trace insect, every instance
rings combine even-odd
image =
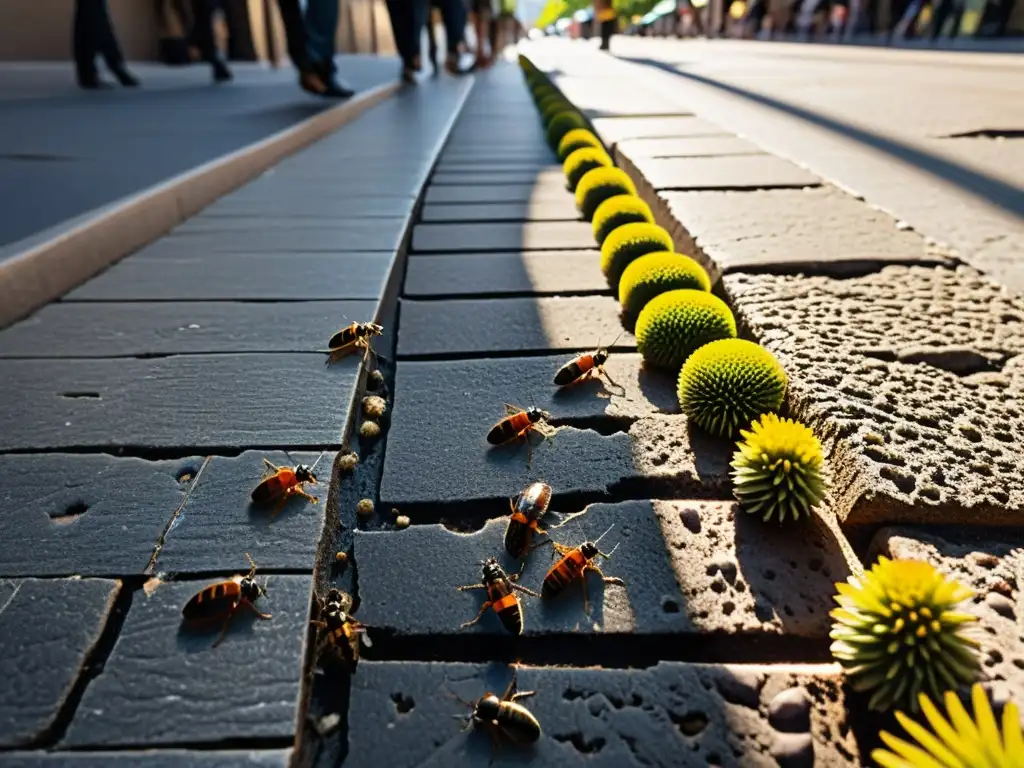
[[[578,547],[572,548],[553,542],[555,552],[563,557],[547,572],[542,585],[542,597],[547,598],[555,597],[577,578],[583,576],[583,588],[586,614],[590,613],[585,576],[586,570],[595,571],[605,583],[624,584],[623,580],[613,577],[606,577],[593,561],[597,557],[610,558],[618,545],[607,554],[600,551],[597,544],[614,526],[610,526],[595,542],[587,541]]]
[[[340,658],[345,667],[354,669],[359,660],[360,642],[367,647],[373,647],[364,626],[351,616],[350,612],[352,601],[352,597],[336,588],[331,588],[324,599],[317,595],[320,619],[310,623],[320,628],[320,640],[317,651],[317,658]]]
[[[529,432],[536,431],[546,439],[558,432],[556,428],[547,423],[551,418],[551,414],[535,406],[525,410],[516,406],[505,403],[506,416],[495,424],[488,433],[487,440],[491,445],[500,445],[522,437],[526,438],[529,462],[532,456],[532,449],[529,439]]]
[[[240,607],[247,607],[261,620],[271,619],[271,614],[260,612],[254,605],[255,600],[266,593],[266,589],[255,582],[256,565],[250,555],[245,553],[251,567],[246,577],[236,576],[231,579],[207,586],[191,598],[182,609],[183,620],[190,624],[202,624],[223,619],[222,631],[211,647],[217,647],[225,637],[230,621]]]
[[[291,496],[301,496],[313,503],[318,503],[318,499],[305,491],[302,486],[306,484],[318,482],[314,470],[323,456],[322,454],[312,466],[301,464],[292,467],[276,466],[264,457],[263,461],[269,468],[261,482],[252,491],[251,498],[254,503],[267,504],[276,501],[276,506],[270,518],[271,521],[277,516],[284,504]]]
[[[458,719],[466,719],[465,730],[477,725],[484,727],[490,736],[494,747],[499,745],[501,735],[514,743],[522,745],[535,743],[541,737],[541,727],[535,716],[517,700],[535,695],[535,691],[525,691],[513,693],[516,687],[516,677],[515,672],[508,687],[501,698],[489,691],[473,703],[466,702],[456,696],[461,703],[472,710],[468,716],[454,715]]]
[[[596,372],[605,376],[608,380],[612,381],[603,367],[609,358],[609,348],[599,346],[597,349],[579,355],[568,362],[559,369],[554,378],[554,384],[558,386],[565,386],[573,384],[591,376]],[[613,348],[619,337],[609,346]]]
[[[366,323],[352,322],[351,324],[336,332],[328,342],[329,357],[325,364],[330,364],[358,349],[364,349],[372,353],[370,342],[373,336],[381,336],[384,330],[382,326],[374,323]]]
[[[504,536],[504,547],[509,554],[516,558],[522,558],[530,551],[533,534],[547,534],[539,526],[539,521],[547,511],[552,493],[551,485],[541,482],[535,482],[522,491],[515,500],[510,500],[511,515]]]
[[[487,601],[482,605],[478,614],[473,620],[463,623],[459,629],[464,629],[477,623],[482,617],[488,608],[493,608],[505,629],[516,635],[521,635],[523,631],[523,619],[522,610],[516,591],[540,597],[538,593],[515,583],[519,575],[508,576],[494,557],[482,562],[482,583],[458,587],[459,591],[487,589]]]

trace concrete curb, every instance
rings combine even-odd
[[[163,235],[222,196],[248,182],[289,155],[313,143],[357,118],[364,112],[396,93],[401,85],[398,81],[370,89],[350,100],[270,136],[121,200],[94,210],[25,239],[0,249],[0,329],[8,326],[91,278],[103,269]]]

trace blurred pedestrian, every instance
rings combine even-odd
[[[217,49],[214,37],[213,26],[213,15],[220,4],[219,0],[192,0],[193,29],[190,36],[199,50],[203,60],[210,64],[214,81],[219,83],[230,81],[233,76]]]
[[[421,52],[421,40],[427,14],[427,0],[385,0],[391,22],[395,44],[402,62],[401,77],[404,82],[415,83],[415,73],[422,69]]]
[[[610,49],[610,40],[616,29],[617,25],[617,13],[614,8],[611,0],[594,0],[594,16],[599,25],[600,35],[601,39],[600,50],[607,51]]]
[[[471,13],[476,41],[475,62],[475,68],[486,68],[492,63],[493,50],[489,56],[486,47],[491,41],[491,31],[493,24],[491,0],[471,0]]]
[[[108,69],[123,87],[134,87],[140,84],[137,78],[128,71],[109,16],[106,0],[76,0],[73,27],[73,47],[78,85],[82,88],[92,90],[108,87],[99,77],[95,61],[97,54],[102,56]]]
[[[332,98],[347,98],[355,94],[348,84],[338,79],[335,61],[335,40],[339,15],[339,0],[306,0],[305,16],[298,0],[277,0],[285,30],[289,56],[299,73],[300,86],[309,93]]]
[[[465,30],[467,22],[467,11],[463,0],[431,0],[431,5],[439,11],[444,25],[446,42],[446,50],[445,69],[448,73],[457,75],[466,74],[468,70],[463,69],[460,64],[461,52],[465,37]],[[435,74],[438,70],[437,57],[437,45],[432,19],[428,26],[428,37],[430,44],[430,57]]]

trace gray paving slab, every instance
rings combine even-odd
[[[645,138],[672,138],[704,136],[729,135],[721,127],[697,117],[691,116],[655,117],[619,117],[597,118],[591,121],[594,130],[608,147],[623,140]]]
[[[653,157],[688,157],[763,154],[763,150],[747,140],[732,136],[716,136],[679,137],[673,138],[647,138],[627,139],[617,142],[616,151],[628,158]]]
[[[138,589],[115,645],[100,674],[89,684],[61,745],[67,747],[110,746],[147,746],[291,737],[295,729],[305,642],[308,632],[311,580],[308,576],[274,576],[269,579],[267,600],[256,603],[274,616],[265,622],[240,612],[233,620],[222,645],[211,647],[221,628],[217,625],[204,632],[184,627],[181,621],[181,607],[199,590],[215,580],[151,583],[149,592]],[[248,570],[243,551],[239,548],[237,573]]]
[[[841,679],[835,668],[822,666],[701,665],[663,662],[645,669],[584,669],[519,666],[518,690],[536,690],[536,695],[521,701],[540,721],[544,736],[532,746],[494,750],[483,732],[464,732],[455,716],[466,712],[445,690],[471,702],[492,691],[502,694],[512,674],[505,666],[418,662],[365,662],[353,679],[350,715],[350,754],[361,765],[428,766],[478,766],[493,757],[495,764],[582,765],[606,768],[636,765],[671,765],[693,768],[715,765],[732,768],[822,765],[852,768],[861,764],[860,752],[848,716]],[[800,723],[782,724],[792,733],[780,733],[772,705],[776,697],[797,698]],[[797,741],[799,749],[784,750],[786,740]],[[404,745],[396,756],[395,743]]]
[[[120,303],[76,302],[48,305],[28,319],[0,332],[0,358],[41,358],[84,357],[103,358],[127,356],[247,352],[280,353],[325,351],[327,342],[336,331],[352,321],[372,318],[375,302],[182,302],[166,301],[153,303],[132,302]]]
[[[831,506],[847,525],[891,522],[1020,525],[1024,517],[1024,419],[1020,406],[1024,392],[1024,300],[1007,293],[997,282],[965,266],[957,269],[889,266],[867,276],[847,278],[733,274],[722,278],[724,293],[741,324],[778,358],[789,374],[788,403],[790,412],[824,436],[835,435],[830,460],[834,480]]]
[[[765,527],[760,519],[743,513],[735,503],[635,501],[614,504],[595,504],[551,535],[567,547],[594,540],[614,524],[605,541],[618,550],[600,566],[606,575],[621,578],[626,585],[603,584],[595,576],[588,579],[592,615],[585,615],[582,582],[576,582],[555,598],[540,599],[521,594],[526,636],[542,636],[574,633],[718,635],[724,637],[776,635],[824,640],[829,636],[835,581],[845,579],[850,571],[835,540],[813,527],[791,530]],[[496,556],[508,572],[518,572],[522,563],[505,554],[502,541],[508,517],[488,521],[479,532],[451,532],[441,525],[416,525],[400,533],[356,531],[354,554],[360,570],[360,621],[399,635],[506,635],[507,631],[493,612],[472,627],[460,631],[460,624],[473,618],[485,598],[480,591],[456,592],[458,585],[479,583],[481,561]],[[553,559],[545,549],[528,558],[518,583],[539,592]],[[408,599],[402,585],[419,584],[420,611],[402,610]]]
[[[448,186],[474,185],[540,184],[566,185],[564,172],[560,167],[546,171],[522,170],[499,171],[487,170],[482,171],[468,170],[437,171],[431,178],[431,185]]]
[[[464,172],[483,173],[511,171],[516,172],[527,172],[562,171],[563,165],[557,162],[553,154],[540,159],[507,157],[502,153],[490,159],[484,158],[461,158],[456,155],[448,159],[441,159],[436,168],[437,173],[453,173]]]
[[[409,259],[405,280],[404,295],[412,298],[421,297],[484,294],[495,296],[526,293],[539,294],[609,293],[606,279],[600,269],[599,251],[575,251],[432,255],[423,255]]]
[[[94,752],[17,752],[0,755],[0,765],[4,768],[53,768],[57,766],[71,766],[75,768],[152,768],[242,768],[246,766],[257,766],[261,768],[288,768],[293,750],[266,749],[262,750],[222,750],[212,751],[162,750]]]
[[[557,158],[554,152],[545,144],[540,144],[524,148],[516,148],[502,147],[499,153],[494,147],[466,146],[464,142],[457,146],[451,143],[441,152],[438,162],[439,166],[451,163],[466,164],[478,164],[485,165],[497,162],[508,162],[545,164],[557,162]]]
[[[155,244],[142,249],[139,253],[156,258],[158,253],[177,252],[186,249],[207,253],[225,252],[234,253],[269,252],[284,256],[293,252],[319,252],[338,253],[372,251],[397,251],[405,232],[406,222],[405,218],[346,221],[334,226],[300,226],[282,228],[260,223],[233,232],[217,231],[188,233],[176,230]]]
[[[577,77],[556,75],[553,79],[554,83],[575,108],[590,118],[610,117],[619,119],[631,117],[654,116],[663,118],[687,116],[692,118],[692,114],[666,103],[665,98],[655,90],[640,87],[634,78]]]
[[[822,183],[820,178],[800,167],[780,158],[769,155],[745,155],[741,156],[666,158],[637,158],[631,163],[647,187],[658,191],[701,189],[743,190],[816,187]],[[623,165],[629,171],[628,164]]]
[[[661,197],[662,205],[677,226],[671,227],[672,238],[684,252],[698,255],[712,274],[742,271],[798,272],[841,276],[877,268],[887,263],[953,262],[953,258],[938,247],[929,245],[918,233],[900,228],[896,220],[833,187],[818,188],[757,190],[742,192],[666,192]]]
[[[395,383],[395,400],[380,495],[383,504],[432,505],[481,499],[504,501],[530,477],[542,477],[562,493],[603,493],[627,483],[634,493],[640,486],[685,498],[727,496],[731,487],[728,476],[732,445],[689,429],[683,416],[669,414],[676,409],[674,377],[641,368],[638,355],[613,355],[606,370],[626,392],[596,380],[558,391],[551,382],[557,369],[575,355],[568,353],[559,356],[399,363]],[[534,404],[551,412],[555,425],[586,425],[580,428],[567,426],[544,445],[535,437],[531,466],[527,466],[527,452],[522,440],[499,447],[490,446],[485,439],[490,428],[505,415],[504,402],[525,407]],[[438,430],[438,407],[457,405],[459,416]],[[415,469],[430,465],[429,474]]]
[[[610,296],[493,299],[463,299],[439,301],[417,301],[404,299],[401,304],[401,319],[398,341],[398,355],[402,358],[429,356],[457,357],[469,354],[492,353],[507,354],[553,350],[593,349],[601,343],[610,344],[618,337],[616,348],[635,348],[634,336],[623,331],[618,302]]]
[[[0,456],[0,512],[5,534],[0,539],[0,576],[143,575],[161,535],[184,500],[189,484],[179,479],[194,474],[202,463],[201,457],[156,461],[99,455],[51,454]]]
[[[235,458],[213,457],[191,490],[187,501],[169,530],[156,563],[156,571],[176,573],[221,571],[231,566],[239,551],[250,553],[261,568],[297,571],[312,571],[323,527],[335,453],[294,453],[248,451]],[[272,520],[275,505],[256,505],[251,500],[251,492],[262,479],[267,469],[263,462],[264,456],[277,466],[312,465],[319,460],[316,469],[319,484],[306,486],[305,490],[319,499],[317,505],[298,497],[292,498]]]
[[[563,183],[542,185],[523,184],[519,185],[437,186],[428,186],[424,198],[426,205],[437,204],[517,203],[542,202],[553,200],[560,202],[572,197]]]
[[[573,195],[567,194],[560,198],[553,198],[546,200],[534,200],[527,202],[468,204],[460,205],[426,205],[421,212],[421,221],[430,223],[522,221],[581,221],[581,215],[576,207]]]
[[[0,450],[55,450],[86,447],[94,449],[132,446],[206,449],[227,446],[239,448],[271,445],[283,448],[339,444],[347,422],[347,405],[354,395],[358,360],[351,356],[328,368],[322,355],[309,354],[228,354],[220,355],[191,355],[149,359],[83,360],[0,360],[0,381],[4,382],[4,396],[0,402]]]
[[[552,250],[589,248],[595,245],[592,230],[588,222],[541,222],[522,223],[419,224],[413,229],[412,250],[423,252],[486,251]]]
[[[252,217],[279,216],[297,220],[338,220],[368,218],[393,218],[407,215],[413,204],[414,197],[390,196],[371,197],[360,194],[355,194],[343,199],[306,196],[282,196],[284,199],[240,197],[229,196],[221,199],[203,210],[195,221],[223,217]]]
[[[93,579],[79,580],[24,580],[0,581],[0,669],[4,682],[0,690],[0,747],[28,746],[37,739],[52,737],[56,719],[79,675],[83,673],[90,654],[102,633],[120,586],[118,581]]]

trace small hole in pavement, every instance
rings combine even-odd
[[[666,613],[679,613],[680,609],[679,604],[675,600],[669,599],[664,599],[662,605],[663,611]]]
[[[79,517],[85,513],[89,508],[87,504],[81,501],[78,501],[68,506],[61,515],[51,515],[51,522],[56,525],[68,525],[77,521]]]
[[[65,392],[61,393],[61,397],[69,399],[101,399],[100,393],[89,391],[74,391],[70,392]]]
[[[415,703],[412,697],[407,697],[400,693],[393,693],[391,698],[395,705],[397,711],[401,714],[405,714],[411,711],[414,707]]]
[[[195,467],[186,467],[181,470],[177,476],[177,481],[181,484],[186,484],[191,482],[196,473]]]

